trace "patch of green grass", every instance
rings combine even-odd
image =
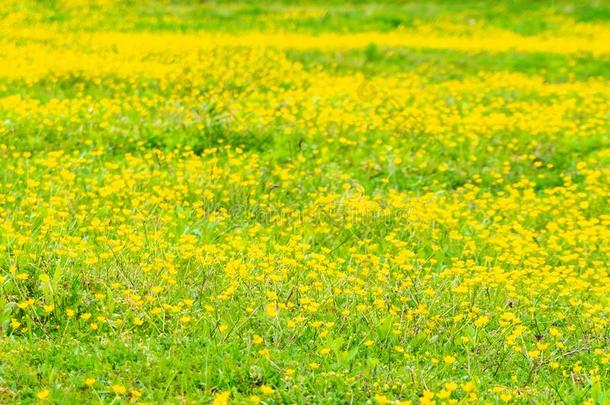
[[[327,33],[351,34],[410,32],[484,41],[490,29],[557,41],[573,41],[570,23],[603,34],[608,4],[513,1],[494,4],[467,1],[397,2],[272,2],[121,1],[112,6],[93,1],[86,7],[47,0],[6,3],[0,7],[5,29],[3,43],[21,63],[0,66],[0,403],[221,403],[223,397],[234,403],[443,403],[449,401],[481,403],[606,403],[610,394],[608,238],[610,139],[610,61],[607,54],[532,52],[473,52],[375,44],[339,50],[275,46],[285,32],[299,32],[312,41]],[[270,35],[251,45],[199,43],[196,33],[242,34],[250,30]]]

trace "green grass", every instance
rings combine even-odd
[[[429,391],[437,403],[607,403],[610,397],[609,309],[610,59],[609,54],[510,51],[464,52],[450,48],[386,47],[373,41],[364,47],[342,49],[277,47],[266,44],[206,46],[197,34],[261,32],[281,38],[284,32],[299,32],[315,38],[331,33],[410,32],[482,40],[494,30],[561,42],[609,32],[610,5],[605,2],[374,2],[272,2],[122,1],[110,7],[94,1],[86,8],[49,1],[13,1],[0,6],[2,44],[11,55],[0,69],[0,403],[208,403],[229,391],[231,403],[297,403],[425,403]]]

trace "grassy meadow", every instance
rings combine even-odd
[[[0,404],[466,404],[610,404],[610,4],[602,1],[244,2],[169,0],[5,0],[0,3]]]

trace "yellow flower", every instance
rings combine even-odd
[[[91,386],[95,384],[96,380],[97,379],[91,378],[86,378],[84,382],[87,386]]]
[[[467,393],[470,393],[474,391],[474,384],[471,382],[466,382],[461,385],[463,391]]]
[[[275,391],[273,388],[267,385],[261,385],[260,388],[263,395],[270,395],[274,393]]]
[[[456,391],[458,387],[458,385],[454,383],[450,382],[445,384],[445,389],[450,392]]]
[[[375,401],[376,400],[378,404],[383,405],[390,404],[392,401],[387,398],[386,396],[377,394],[375,397]]]
[[[41,400],[46,400],[49,398],[50,392],[48,389],[44,389],[36,394],[36,397]]]
[[[483,315],[482,314],[474,323],[474,325],[478,328],[480,328],[484,326],[489,322],[489,318],[487,316]]]
[[[446,399],[450,397],[451,396],[451,392],[447,390],[441,390],[437,393],[437,397],[441,399]]]
[[[117,395],[121,395],[125,394],[127,390],[126,387],[125,387],[121,385],[112,385],[111,388],[112,392],[116,394]]]
[[[216,394],[213,400],[213,405],[227,405],[229,401],[230,395],[230,391],[226,391]]]
[[[273,303],[266,304],[265,311],[268,317],[276,317],[278,313],[277,310],[277,305]]]
[[[25,309],[30,306],[34,304],[35,301],[32,299],[30,298],[26,300],[19,303],[17,306],[22,309]]]

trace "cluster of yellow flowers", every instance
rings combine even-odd
[[[145,351],[148,367],[159,367],[159,346],[186,345],[176,362],[192,357],[199,363],[167,377],[138,384],[146,370],[91,369],[72,387],[48,376],[40,389],[19,378],[6,392],[0,369],[0,397],[51,399],[53,392],[75,398],[168,401],[170,395],[222,404],[232,401],[310,402],[338,392],[344,402],[413,403],[504,401],[554,398],[547,379],[562,385],[555,392],[599,392],[609,377],[610,281],[608,270],[610,247],[610,82],[603,78],[550,82],[541,76],[508,70],[467,72],[455,79],[430,62],[392,75],[382,69],[369,74],[345,64],[307,62],[307,51],[337,57],[373,43],[390,59],[400,47],[446,49],[467,52],[552,52],[563,55],[573,67],[578,53],[610,54],[610,31],[600,23],[567,23],[554,35],[523,36],[496,28],[421,23],[392,32],[352,33],[275,33],[63,32],[58,24],[27,27],[23,16],[13,12],[2,20],[0,71],[0,337],[0,361],[25,358],[37,339],[63,344],[69,338],[93,345],[112,339]],[[312,17],[318,10],[297,9],[278,20]],[[181,374],[198,373],[195,369],[214,368],[196,385]]]

